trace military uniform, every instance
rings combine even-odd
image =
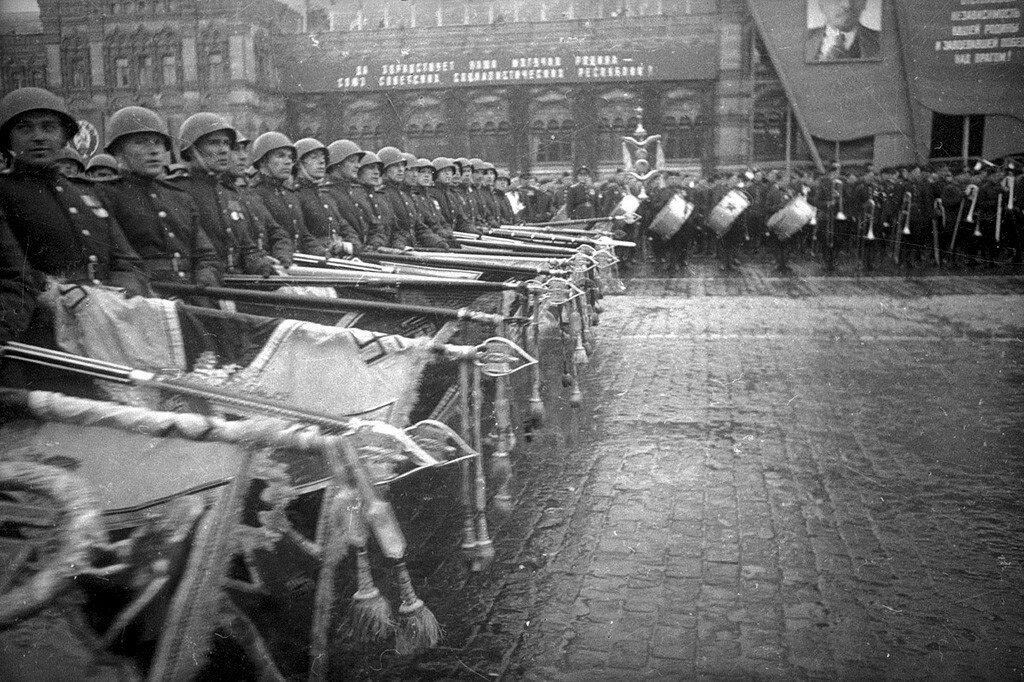
[[[342,218],[356,230],[359,245],[363,247],[369,246],[370,237],[376,235],[381,229],[381,225],[373,210],[365,190],[359,183],[348,180],[334,180],[324,185],[323,189],[332,199]],[[373,241],[378,242],[379,238],[375,237]]]
[[[420,218],[440,242],[439,248],[451,248],[458,245],[454,238],[452,225],[445,217],[440,203],[436,197],[436,187],[417,186],[411,189],[411,195],[417,207]]]
[[[261,174],[250,187],[250,192],[256,196],[273,219],[272,223],[268,222],[264,228],[267,252],[287,266],[291,264],[296,245],[308,243],[310,239],[298,193],[284,182]]]
[[[566,209],[569,219],[583,219],[597,217],[596,208],[598,204],[598,194],[596,189],[591,185],[581,182],[576,182],[569,187],[566,193]]]
[[[35,301],[41,282],[34,280],[31,270],[23,253],[9,226],[5,215],[0,211],[0,343],[20,339],[29,325],[35,308]]]
[[[306,177],[298,177],[297,182],[297,193],[307,231],[305,240],[299,242],[299,250],[304,253],[319,255],[332,255],[329,250],[340,242],[348,242],[350,250],[355,251],[361,244],[357,229],[341,215],[335,199],[325,187]]]
[[[119,179],[106,183],[103,188],[104,197],[113,215],[125,229],[125,235],[131,245],[141,258],[143,267],[150,281],[183,281],[215,287],[220,281],[222,267],[214,247],[200,226],[198,209],[190,196],[180,187],[166,180],[150,178],[128,173]]]
[[[121,287],[134,294],[144,293],[148,290],[138,254],[132,249],[116,219],[110,213],[94,183],[80,178],[68,179],[58,173],[55,167],[41,168],[24,166],[16,162],[10,172],[0,176],[0,209],[6,214],[11,231],[19,244],[31,268],[44,274],[72,281],[97,281]]]
[[[253,237],[259,229],[253,222],[253,215],[232,180],[215,173],[196,171],[184,178],[173,181],[192,197],[199,211],[201,226],[215,249],[219,260],[226,272],[269,275],[275,273],[264,250],[258,247]]]
[[[391,180],[385,179],[382,190],[378,194],[379,199],[386,201],[395,217],[394,230],[391,235],[390,246],[394,248],[400,248],[420,246],[431,248],[442,248],[446,246],[445,241],[433,232],[419,216],[419,211],[413,198],[409,193],[405,184]]]
[[[536,187],[527,187],[523,192],[524,214],[524,218],[526,222],[535,223],[549,222],[556,211],[551,195],[543,189]]]

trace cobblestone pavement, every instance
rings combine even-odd
[[[449,560],[423,578],[422,592],[448,630],[448,643],[395,676],[441,679],[567,680],[702,679],[1016,679],[1024,677],[1024,318],[1024,278],[1014,276],[899,278],[772,278],[758,270],[731,277],[650,278],[629,280],[627,296],[608,297],[585,385],[588,404],[576,415],[565,409],[516,456],[515,512],[493,526],[498,558],[491,572],[468,576]]]

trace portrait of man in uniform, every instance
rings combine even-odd
[[[807,0],[807,29],[805,43],[805,60],[809,63],[836,62],[880,59],[881,15],[881,0]]]

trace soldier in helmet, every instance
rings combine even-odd
[[[416,205],[420,218],[429,229],[434,237],[439,248],[449,249],[458,244],[453,237],[451,225],[445,218],[440,203],[434,195],[434,166],[430,159],[420,158],[414,160],[406,172],[407,178],[412,177],[416,183],[411,189],[410,193]]]
[[[253,190],[268,210],[275,223],[284,229],[279,234],[267,233],[268,244],[272,254],[286,267],[291,265],[295,245],[311,243],[298,195],[293,186],[293,170],[297,159],[295,148],[288,137],[281,133],[274,131],[261,134],[253,143],[251,156],[258,173],[252,184]]]
[[[459,168],[455,161],[447,157],[437,157],[431,163],[433,168],[432,177],[433,187],[429,193],[439,206],[446,235],[451,234],[448,230],[464,232],[472,230],[471,220],[465,209],[464,203],[456,188]],[[458,244],[453,235],[448,237],[449,245],[453,247]]]
[[[56,161],[56,165],[58,172],[68,178],[75,178],[83,175],[86,169],[81,156],[77,151],[68,146],[61,150]]]
[[[479,233],[482,222],[479,212],[479,208],[475,196],[475,191],[473,183],[474,160],[461,157],[454,160],[457,170],[449,187],[454,190],[454,194],[467,221],[462,231]]]
[[[511,225],[517,223],[518,219],[510,201],[508,194],[511,184],[511,176],[507,171],[501,170],[496,170],[493,191],[498,214],[499,225]]]
[[[487,161],[481,161],[479,171],[479,183],[477,187],[477,193],[480,216],[487,226],[494,228],[501,226],[501,216],[495,191],[495,185],[497,174],[495,165]]]
[[[267,251],[274,264],[290,265],[294,249],[292,240],[288,237],[287,232],[278,222],[260,197],[252,188],[253,178],[258,175],[258,170],[252,166],[251,152],[253,141],[235,129],[236,138],[232,148],[232,162],[228,171],[225,175],[225,181],[231,183],[238,192],[249,220],[250,236],[258,250]]]
[[[22,88],[9,93],[0,102],[0,152],[13,159],[10,172],[0,175],[0,212],[6,215],[11,230],[25,256],[28,267],[41,274],[72,282],[100,282],[122,287],[130,294],[146,293],[148,289],[138,256],[132,248],[92,182],[82,178],[66,178],[57,171],[56,164],[66,145],[78,131],[78,123],[69,113],[63,101],[51,92],[38,88]]]
[[[178,180],[195,201],[200,213],[201,225],[218,253],[218,257],[228,272],[269,275],[275,274],[274,262],[255,242],[252,235],[256,232],[251,214],[229,174],[234,165],[233,150],[238,134],[221,116],[210,112],[200,112],[186,119],[179,131],[182,148],[182,156],[189,168],[188,178]]]
[[[402,248],[419,246],[431,248],[442,248],[446,246],[445,241],[434,232],[420,216],[420,211],[412,195],[407,189],[404,176],[414,174],[407,167],[407,160],[399,150],[393,147],[384,147],[377,154],[384,167],[383,188],[381,194],[384,200],[388,202],[396,219],[395,224],[396,230],[392,235],[390,246],[394,248]]]
[[[362,150],[353,141],[341,139],[328,144],[327,177],[325,188],[343,218],[356,229],[360,245],[365,247],[369,242],[369,236],[378,232],[380,227],[367,195],[360,187],[358,179],[361,160],[369,153]]]
[[[124,170],[121,178],[104,183],[104,194],[113,215],[125,229],[125,234],[135,251],[141,256],[144,269],[151,281],[179,281],[217,287],[221,280],[221,266],[216,251],[200,225],[199,211],[191,197],[178,185],[161,177],[172,145],[165,121],[154,111],[139,106],[129,106],[115,112],[109,120],[106,133],[107,151],[117,158],[116,163]]]
[[[361,245],[358,232],[341,214],[334,199],[327,190],[324,183],[328,161],[328,147],[314,138],[304,138],[296,141],[295,146],[298,162],[295,178],[299,200],[307,229],[309,239],[299,244],[301,253],[333,256],[354,254]]]
[[[368,228],[365,239],[365,246],[370,249],[377,249],[400,244],[397,248],[403,248],[409,245],[402,242],[401,238],[395,240],[397,218],[392,210],[389,202],[385,200],[381,193],[383,165],[378,155],[368,151],[358,162],[357,183],[353,188],[353,195],[360,204],[367,215]]]
[[[86,165],[85,176],[93,180],[99,181],[112,180],[117,178],[119,174],[119,169],[116,160],[110,154],[104,153],[99,153],[91,157]]]

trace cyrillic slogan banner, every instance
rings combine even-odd
[[[900,0],[898,4],[899,25],[909,79],[916,99],[928,109],[950,115],[985,114],[1004,114],[1024,118],[1024,32],[1021,19],[1024,8],[1023,0]]]

